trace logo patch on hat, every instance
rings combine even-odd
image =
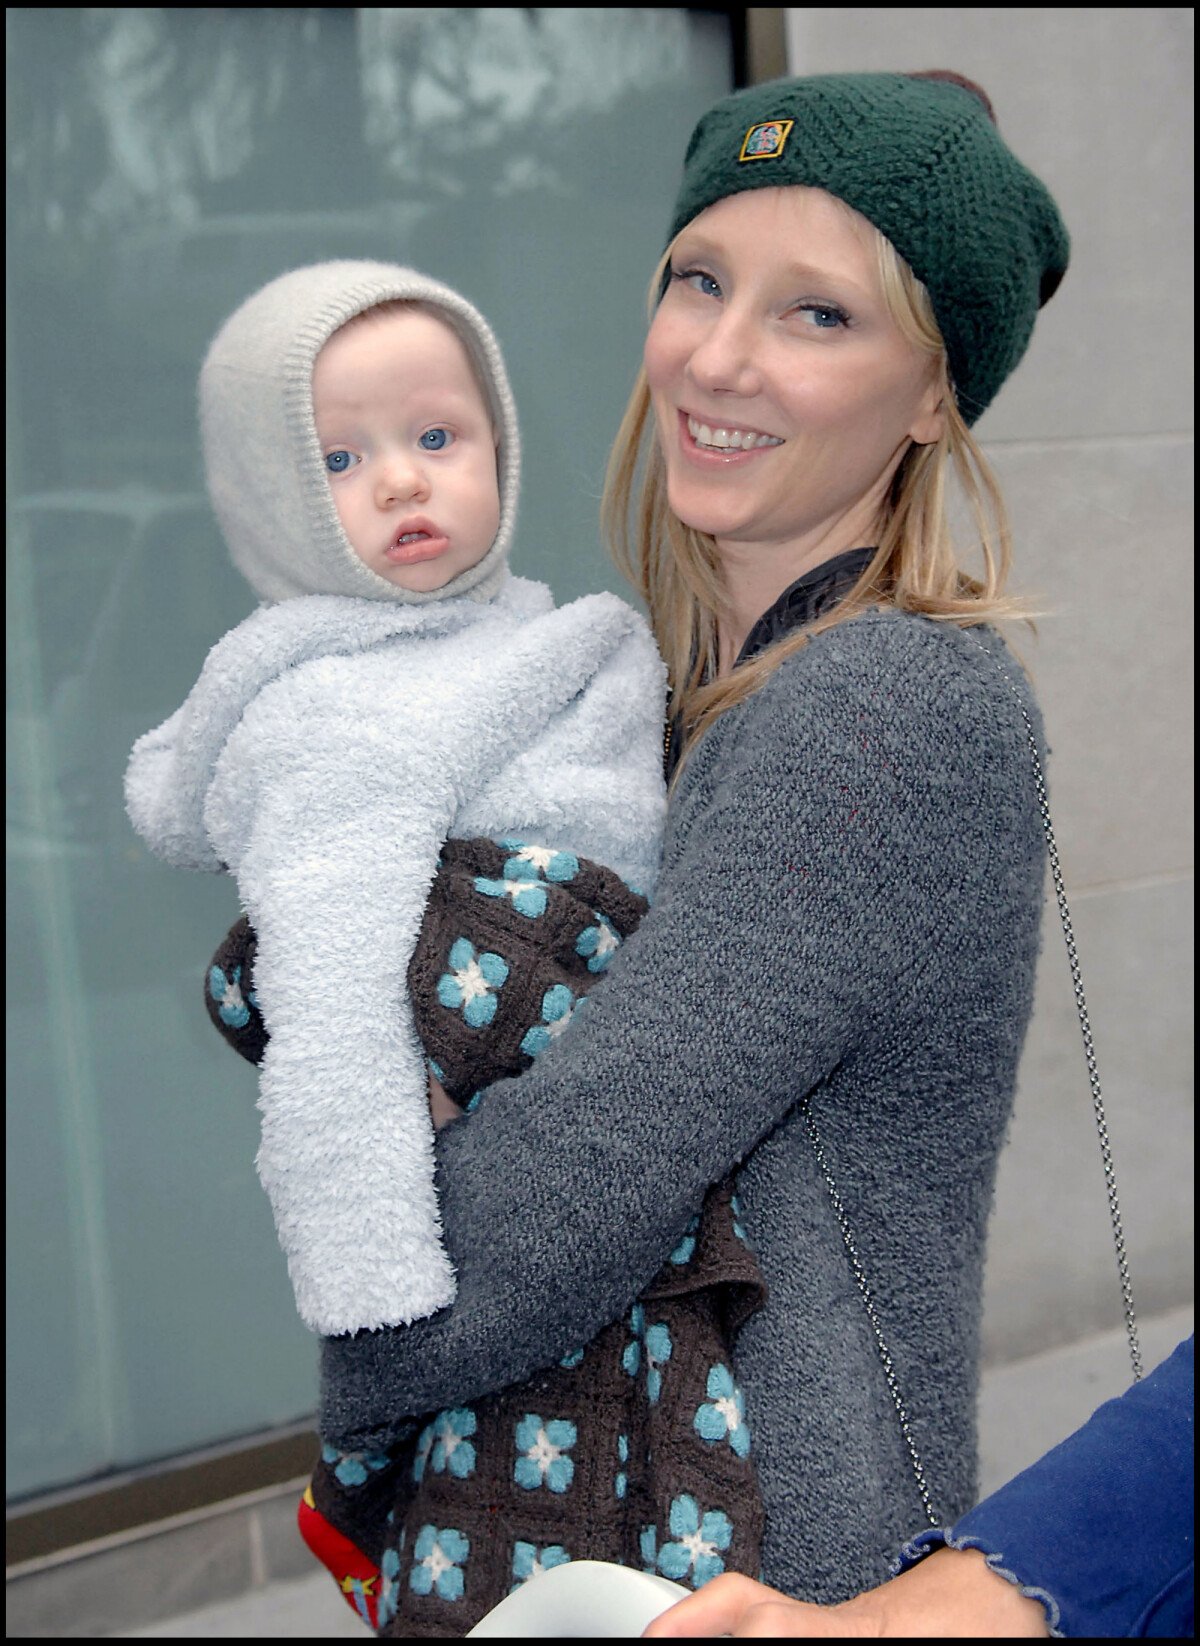
[[[794,123],[794,120],[772,120],[754,125],[746,133],[738,159],[739,163],[744,161],[776,158],[781,156]]]

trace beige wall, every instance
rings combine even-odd
[[[1192,928],[1192,83],[1193,11],[1182,8],[787,8],[789,73],[955,68],[986,87],[1010,146],[1053,190],[1073,237],[1072,269],[1041,318],[1028,355],[976,429],[1002,480],[1014,519],[1019,585],[1044,611],[1037,640],[1025,645],[1047,721],[1052,803],[1104,1088],[1138,1308],[1147,1315],[1192,1298],[1191,950]],[[1038,994],[1009,1145],[1002,1163],[988,1269],[985,1351],[995,1361],[1075,1338],[1121,1318],[1102,1176],[1067,959],[1053,904],[1048,902]]]

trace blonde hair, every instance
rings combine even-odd
[[[650,398],[644,370],[640,372],[610,456],[601,511],[603,528],[617,566],[646,602],[653,632],[668,669],[673,715],[679,715],[689,749],[708,725],[759,689],[771,673],[819,634],[872,608],[897,608],[966,627],[987,622],[1031,618],[1029,611],[1003,593],[1011,563],[1011,536],[1005,506],[996,477],[960,415],[949,378],[945,348],[926,289],[884,235],[874,231],[881,286],[892,317],[907,341],[936,361],[942,388],[943,431],[936,443],[910,446],[895,471],[875,554],[845,597],[811,624],[774,642],[723,679],[716,679],[718,623],[727,606],[722,566],[714,538],[685,525],[669,507],[664,460],[654,434]],[[951,472],[967,500],[982,562],[979,576],[961,567],[950,528],[947,491]],[[669,247],[655,270],[647,304],[652,318],[672,251]]]

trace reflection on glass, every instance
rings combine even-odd
[[[204,966],[238,908],[227,879],[174,873],[148,857],[124,817],[120,782],[131,743],[182,701],[212,643],[250,611],[254,599],[229,564],[205,497],[194,411],[198,367],[215,329],[247,294],[290,266],[345,255],[411,263],[465,291],[495,325],[513,375],[526,457],[514,569],[549,582],[561,600],[618,583],[597,542],[597,506],[605,459],[641,353],[645,285],[661,246],[686,137],[697,114],[730,87],[729,27],[724,15],[677,8],[16,8],[9,13],[8,947],[10,1496],[20,1496],[304,1418],[315,1405],[315,1345],[296,1318],[266,1199],[255,1178],[255,1077],[212,1034],[201,999]]]

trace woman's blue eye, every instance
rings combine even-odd
[[[671,279],[690,286],[706,296],[721,296],[721,288],[715,279],[700,269],[673,270],[671,272]]]
[[[835,329],[849,324],[849,316],[837,305],[807,303],[799,306],[799,312],[810,317],[817,329]]]
[[[443,449],[451,442],[454,437],[446,428],[438,427],[426,431],[419,437],[419,444],[425,449],[431,451],[438,451]]]
[[[343,473],[361,460],[358,456],[344,449],[337,449],[326,454],[324,460],[328,471],[337,474]]]

